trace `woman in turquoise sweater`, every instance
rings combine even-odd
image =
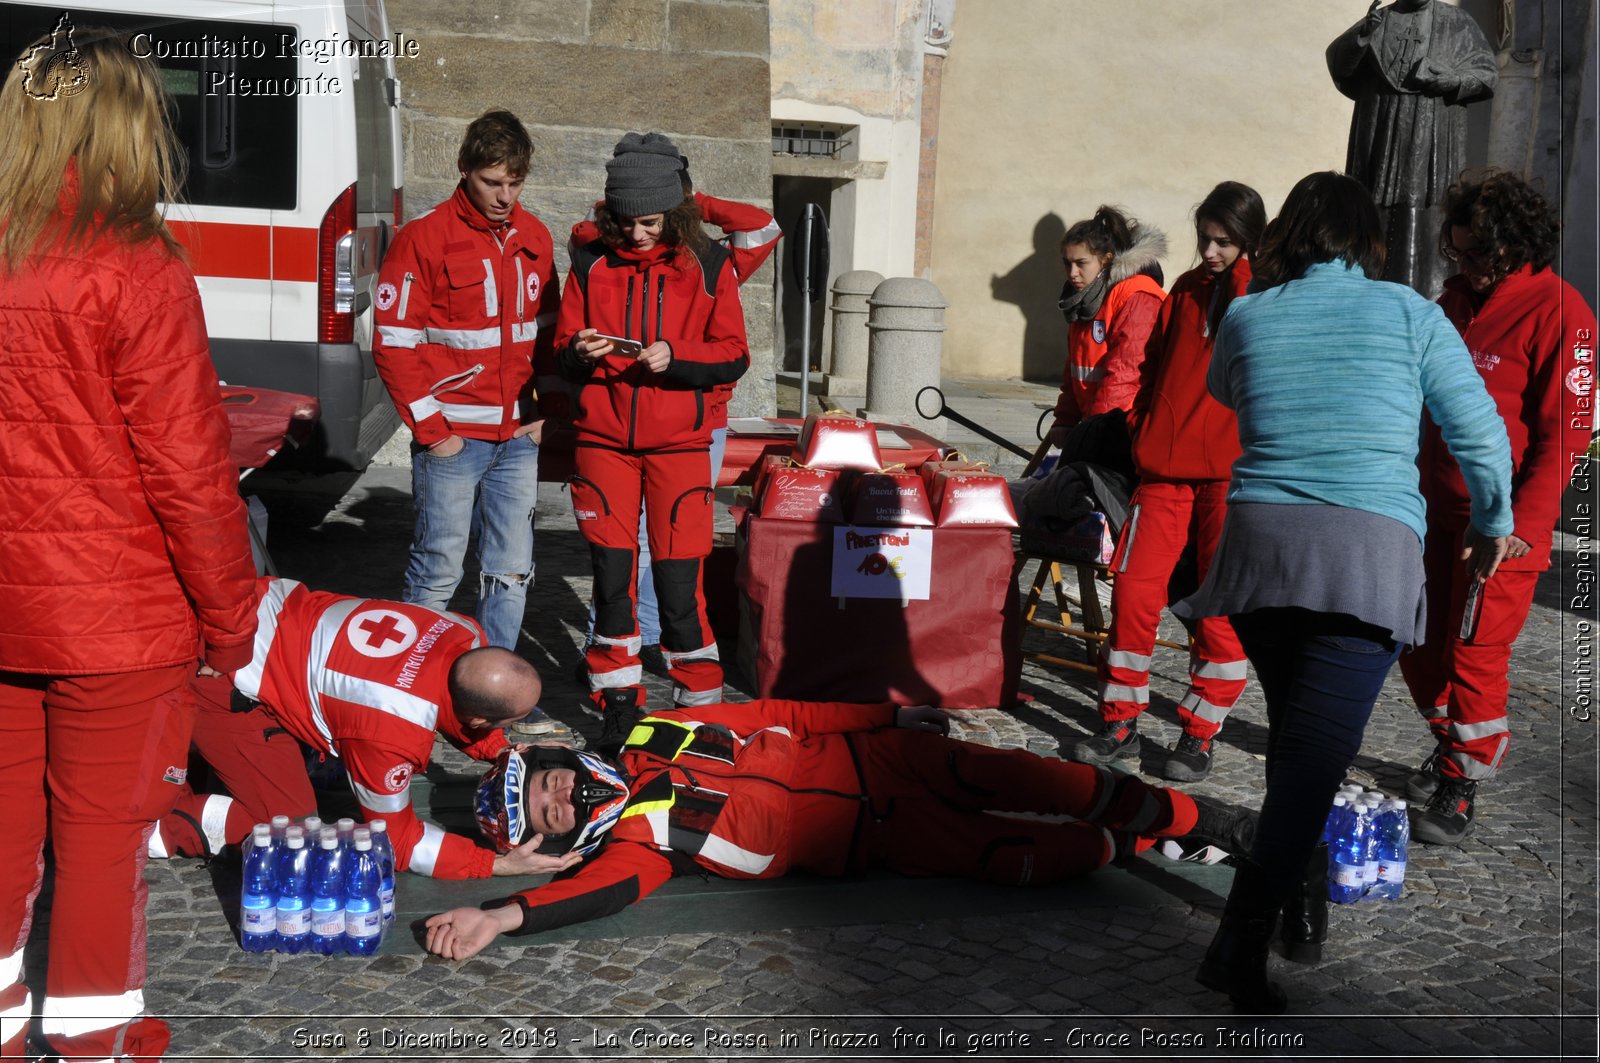
[[[1380,220],[1366,189],[1352,178],[1326,171],[1301,179],[1268,229],[1254,261],[1255,293],[1235,300],[1220,325],[1208,376],[1209,391],[1237,413],[1242,454],[1233,466],[1225,530],[1201,590],[1174,609],[1183,618],[1228,615],[1256,671],[1268,708],[1266,790],[1253,849],[1236,873],[1222,921],[1197,977],[1251,1012],[1280,1012],[1288,1002],[1266,975],[1268,945],[1278,913],[1305,876],[1336,790],[1358,751],[1373,704],[1400,650],[1420,639],[1424,620],[1422,549],[1426,518],[1416,463],[1421,414],[1425,406],[1463,472],[1473,509],[1463,560],[1476,579],[1487,580],[1504,555],[1512,528],[1509,443],[1503,426],[1459,335],[1439,307],[1402,285],[1378,281],[1385,253]]]

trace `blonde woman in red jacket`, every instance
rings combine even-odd
[[[244,515],[196,284],[157,208],[182,186],[160,71],[107,32],[82,27],[39,40],[12,66],[0,95],[0,123],[10,143],[0,162],[0,553],[0,806],[6,814],[0,853],[0,1056],[33,1058],[24,1042],[33,1015],[52,1055],[68,1058],[159,1058],[171,1039],[165,1022],[145,1013],[144,863],[147,837],[181,791],[194,715],[190,678],[233,671],[249,661],[254,630],[253,573]],[[54,903],[45,998],[35,1001],[21,976],[48,836],[54,857]]]
[[[1244,293],[1251,277],[1248,254],[1257,244],[1267,221],[1260,194],[1238,182],[1223,182],[1195,209],[1199,266],[1182,275],[1161,307],[1150,338],[1130,419],[1134,462],[1140,478],[1111,568],[1114,574],[1111,630],[1099,662],[1101,733],[1079,741],[1071,756],[1082,762],[1104,764],[1139,753],[1138,716],[1148,707],[1150,662],[1172,572],[1186,546],[1193,542],[1202,579],[1221,534],[1232,463],[1240,452],[1236,416],[1209,395],[1206,382],[1215,330],[1232,299]],[[1245,685],[1247,661],[1226,616],[1198,619],[1193,630],[1189,689],[1177,708],[1184,732],[1161,768],[1166,778],[1188,782],[1204,778],[1212,763],[1212,741]]]
[[[1427,622],[1425,642],[1400,658],[1402,674],[1436,741],[1436,749],[1407,783],[1407,797],[1425,805],[1414,819],[1413,837],[1428,844],[1458,844],[1473,822],[1476,787],[1496,774],[1509,744],[1508,673],[1512,647],[1527,619],[1539,574],[1549,567],[1553,529],[1561,517],[1561,494],[1590,439],[1596,319],[1581,295],[1550,268],[1560,229],[1559,216],[1539,193],[1513,174],[1492,171],[1479,179],[1459,180],[1447,193],[1440,249],[1460,270],[1447,281],[1439,302],[1462,336],[1503,420],[1511,445],[1514,530],[1506,560],[1476,591],[1458,557],[1468,523],[1468,499],[1460,472],[1432,421],[1426,421],[1419,460],[1429,519],[1425,547]]]

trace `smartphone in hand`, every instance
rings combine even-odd
[[[613,354],[628,358],[636,358],[644,349],[645,345],[639,340],[597,333],[591,338],[610,341],[613,345]]]

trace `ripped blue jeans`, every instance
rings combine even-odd
[[[401,600],[445,610],[462,579],[469,538],[476,532],[480,575],[476,614],[492,645],[515,650],[534,573],[534,511],[537,497],[539,448],[528,435],[498,443],[464,437],[462,451],[444,458],[419,448],[413,451],[412,480],[416,522]]]

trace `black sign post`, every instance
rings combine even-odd
[[[827,284],[829,265],[829,237],[826,217],[820,205],[808,202],[802,213],[796,240],[791,245],[791,264],[795,279],[805,303],[801,317],[800,416],[806,417],[809,398],[811,305],[820,300]]]

